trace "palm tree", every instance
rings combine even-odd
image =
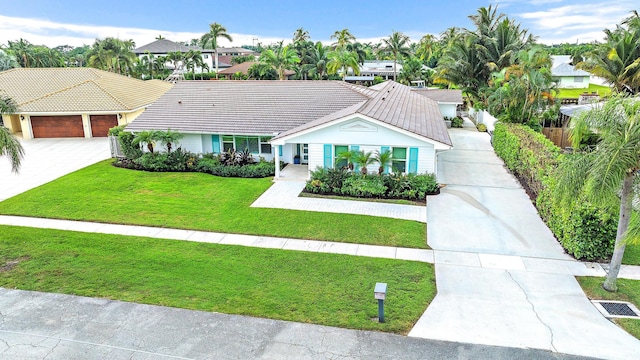
[[[370,152],[358,151],[356,154],[354,159],[356,164],[360,167],[360,172],[365,176],[368,172],[367,166],[374,164],[377,161],[372,152]]]
[[[296,30],[293,35],[293,44],[302,43],[308,41],[310,38],[309,32],[303,28],[302,27],[297,29]]]
[[[343,151],[337,154],[336,159],[336,165],[343,163],[346,165],[342,166],[350,170],[353,170],[356,157],[358,153],[358,151],[352,150],[346,150],[348,151]]]
[[[299,58],[293,50],[288,46],[282,46],[282,42],[280,42],[280,46],[275,49],[276,50],[268,49],[262,52],[260,56],[260,61],[270,65],[274,67],[278,73],[280,81],[285,79],[285,70],[290,69],[294,65],[300,62]]]
[[[327,65],[329,60],[327,56],[327,48],[319,40],[313,48],[310,55],[310,63],[315,66],[315,71],[320,80],[323,79],[327,71]]]
[[[435,36],[431,34],[427,34],[422,37],[418,43],[415,52],[417,57],[426,64],[428,64],[432,58],[438,54],[440,50],[439,43]]]
[[[359,64],[364,64],[364,61],[367,60],[367,55],[368,55],[366,50],[365,45],[359,42],[357,42],[353,43],[347,44],[346,48],[347,50],[356,54],[358,61]]]
[[[424,80],[428,80],[428,75],[427,70],[423,68],[423,64],[419,59],[415,57],[411,57],[404,62],[402,70],[400,72],[398,81],[403,84],[407,85],[411,85],[412,81]]]
[[[345,29],[339,30],[334,32],[334,34],[330,36],[330,39],[334,39],[337,41],[332,44],[335,50],[336,49],[342,49],[346,48],[347,44],[348,44],[356,40],[355,36],[352,35],[346,27]]]
[[[155,136],[157,140],[158,140],[167,147],[167,152],[170,153],[172,149],[172,145],[183,138],[184,136],[183,134],[169,129],[166,131],[158,131]]]
[[[228,34],[226,28],[220,24],[213,22],[215,23],[210,24],[210,28],[209,32],[204,34],[201,38],[202,47],[206,49],[208,44],[212,44],[210,48],[214,50],[215,56],[215,65],[216,79],[218,79],[218,50],[217,52],[218,44],[218,38],[224,38],[231,42],[233,41],[232,37]]]
[[[591,151],[572,155],[561,165],[557,195],[565,201],[577,198],[583,193],[595,204],[619,209],[618,226],[613,255],[603,288],[608,291],[616,291],[617,287],[616,282],[627,242],[640,240],[640,219],[633,214],[634,182],[638,180],[638,172],[640,168],[640,103],[631,98],[616,96],[608,100],[602,107],[584,112],[572,120],[571,138],[575,149],[580,149],[580,144],[589,131],[597,132],[600,139],[596,147]]]
[[[172,62],[174,66],[174,69],[177,70],[183,67],[185,59],[185,54],[179,51],[174,51],[176,52],[169,52],[166,57],[166,60]]]
[[[21,38],[16,42],[8,41],[8,47],[11,52],[17,59],[21,67],[31,67],[30,64],[33,59],[33,45],[26,40]]]
[[[146,130],[140,132],[136,134],[132,142],[133,145],[146,144],[147,148],[150,153],[154,153],[154,147],[156,142],[159,138],[159,132],[155,130]]]
[[[483,73],[485,68],[484,64],[479,58],[477,36],[470,34],[466,34],[455,41],[451,42],[450,46],[446,49],[443,56],[440,60],[437,69],[436,76],[433,83],[459,87],[465,93],[474,99],[479,99],[479,94],[482,87],[486,86],[486,82],[483,77]]]
[[[12,168],[12,172],[17,173],[20,167],[22,158],[24,157],[24,149],[20,143],[6,127],[0,125],[0,156],[8,155]],[[17,105],[13,99],[3,94],[0,94],[0,120],[3,114],[14,114],[17,110]]]
[[[379,175],[381,175],[385,172],[385,168],[391,165],[392,163],[393,157],[392,159],[392,154],[389,150],[383,151],[385,152],[376,151],[376,153],[374,158],[375,160],[379,165],[378,171]]]
[[[409,44],[410,40],[408,36],[400,32],[393,31],[389,38],[382,39],[383,45],[384,43],[383,51],[388,53],[392,55],[394,61],[394,65],[393,69],[394,73],[394,82],[397,77],[397,64],[398,60],[405,56],[410,56],[410,51]]]
[[[335,74],[341,71],[343,80],[347,75],[350,68],[352,69],[355,75],[360,75],[360,70],[358,60],[356,54],[345,50],[338,50],[330,52],[327,56],[329,60],[327,64],[327,70],[328,74]]]

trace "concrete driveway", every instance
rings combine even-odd
[[[573,263],[539,217],[529,198],[493,151],[487,134],[477,132],[472,125],[464,129],[451,129],[450,133],[454,146],[452,150],[439,155],[438,180],[447,185],[438,196],[429,197],[427,205],[428,242],[434,251],[438,294],[411,332],[410,336],[451,341],[464,341],[479,344],[544,349],[556,352],[613,359],[635,359],[640,353],[640,342],[603,317],[586,297],[573,275],[557,272],[552,261],[547,261],[548,265],[546,273],[544,259],[564,259],[568,263]],[[536,268],[531,265],[533,259],[540,263]]]
[[[110,157],[108,138],[56,138],[54,139],[39,139],[21,140],[25,153],[20,170],[18,174],[12,173],[9,161],[6,157],[0,157],[0,178],[2,182],[0,189],[0,201],[4,200],[72,172]]]

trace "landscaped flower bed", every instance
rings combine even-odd
[[[115,161],[114,166],[138,170],[158,172],[201,172],[224,177],[259,178],[273,176],[275,172],[275,163],[260,159],[256,162],[249,150],[241,151],[229,150],[219,154],[196,154],[185,150],[179,147],[171,152],[172,144],[182,138],[181,134],[170,131],[156,131],[142,132],[136,135],[123,131],[123,126],[110,129],[110,135],[117,136],[125,157]],[[154,145],[157,140],[165,144],[167,151],[163,152],[155,151]],[[141,143],[146,143],[148,152],[142,152]]]
[[[323,195],[334,195],[364,198],[395,199],[402,199],[418,201],[424,201],[427,195],[439,194],[439,185],[434,174],[380,174],[374,175],[362,174],[342,169],[325,169],[319,168],[311,173],[311,177],[305,187],[304,192]]]

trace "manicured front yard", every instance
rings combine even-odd
[[[153,173],[117,168],[110,165],[111,159],[88,167],[0,203],[0,213],[14,215],[167,227],[220,232],[322,240],[419,248],[426,248],[426,227],[424,223],[386,218],[357,215],[256,208],[249,207],[271,184],[271,178],[253,179],[223,178],[201,173]]]
[[[640,265],[640,244],[630,244],[626,246],[625,252],[623,260],[623,264],[630,265]]]
[[[246,315],[359,329],[378,330],[406,334],[436,294],[433,264],[330,254],[322,254],[133,237],[4,226],[0,226],[0,287],[88,296],[191,309]],[[387,282],[389,291],[385,305],[386,323],[380,324],[370,319],[377,317],[377,302],[372,298],[375,282]]]
[[[584,89],[559,89],[558,98],[578,98],[580,94],[587,92],[592,93],[590,92],[595,92],[601,96],[599,97],[607,97],[611,95],[611,87],[594,84],[589,84],[589,87]]]
[[[602,288],[603,278],[591,277],[577,277],[578,281],[589,298],[595,300],[610,300],[627,301],[633,303],[635,306],[640,308],[640,281],[636,280],[621,279],[617,279],[618,293],[612,293],[607,291]],[[613,320],[619,325],[636,338],[640,339],[640,320],[636,319],[628,319],[619,319]]]

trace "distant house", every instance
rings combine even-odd
[[[3,124],[14,134],[21,134],[23,138],[106,137],[108,129],[115,126],[128,124],[141,114],[147,106],[155,101],[174,85],[158,80],[144,81],[92,68],[75,68],[18,68],[0,72],[0,89],[18,103],[18,111],[15,115],[2,115]]]
[[[240,73],[246,76],[250,67],[259,62],[245,62],[235,65],[234,65],[219,72],[219,77],[222,79],[232,79],[234,74]],[[295,72],[291,70],[285,70],[285,75],[287,79],[291,79],[292,76],[295,75]]]
[[[394,60],[365,60],[363,64],[360,67],[360,76],[367,77],[373,77],[377,76],[381,77],[385,80],[392,80],[394,77]],[[396,74],[400,73],[403,67],[399,61],[396,65]]]
[[[151,54],[155,56],[155,57],[166,56],[171,52],[179,52],[186,53],[191,50],[200,51],[203,58],[203,62],[207,64],[209,71],[215,71],[215,57],[214,50],[191,46],[187,46],[165,39],[161,39],[134,49],[133,51],[140,59]],[[218,61],[218,68],[223,69],[231,67],[231,56],[223,57],[219,52]],[[173,69],[173,65],[171,62],[167,62],[164,66],[168,69]],[[198,72],[202,72],[201,68],[197,67],[194,71]],[[219,51],[227,49],[225,48],[219,48]],[[251,50],[244,49],[250,52]]]
[[[186,149],[198,153],[218,153],[233,148],[239,150],[247,149],[256,157],[292,163],[297,158],[311,170],[317,167],[331,168],[342,166],[338,155],[347,150],[378,151],[391,151],[394,157],[393,170],[409,173],[435,172],[436,150],[450,149],[452,145],[443,117],[436,102],[413,91],[408,87],[392,81],[380,84],[374,89],[350,84],[340,81],[238,81],[188,82],[179,82],[126,128],[133,132],[148,130],[174,130],[185,134],[179,145]],[[376,171],[377,165],[368,170]]]
[[[455,89],[439,89],[417,88],[412,88],[413,91],[419,94],[427,97],[437,102],[443,116],[450,118],[457,116],[457,112],[458,106],[463,105],[462,91]]]
[[[583,70],[575,68],[575,66],[571,65],[571,57],[568,55],[552,55],[552,68],[551,70],[552,76],[558,88],[588,88],[589,86],[591,74]]]

